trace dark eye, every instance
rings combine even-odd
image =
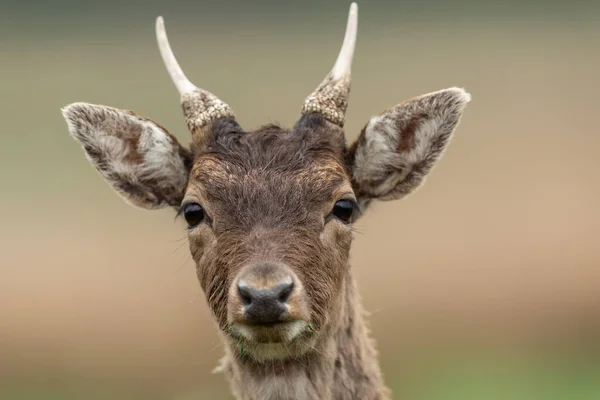
[[[183,211],[184,217],[188,224],[188,228],[193,228],[203,221],[205,216],[202,208],[199,204],[195,203],[188,203],[183,206]]]
[[[332,214],[341,220],[346,223],[350,222],[354,213],[355,203],[351,200],[340,200],[336,202],[332,211]]]

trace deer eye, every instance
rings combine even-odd
[[[355,205],[354,201],[345,199],[344,200],[340,200],[336,202],[333,208],[332,213],[337,218],[346,223],[350,222],[354,213]]]
[[[197,203],[188,203],[183,206],[183,211],[184,217],[187,223],[189,228],[193,228],[203,221],[205,216],[203,208]]]

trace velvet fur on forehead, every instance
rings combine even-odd
[[[210,155],[227,162],[248,169],[267,167],[271,170],[296,170],[304,168],[317,158],[330,157],[338,161],[343,166],[343,157],[346,146],[344,135],[342,130],[327,123],[324,117],[318,114],[309,114],[301,117],[292,129],[287,129],[274,124],[265,125],[254,131],[245,132],[234,119],[223,119],[215,121],[210,131],[203,137],[192,144],[192,150],[197,158]]]
[[[322,212],[313,212],[333,200],[336,191],[346,182],[350,183],[349,174],[344,163],[345,143],[341,129],[332,127],[319,115],[303,116],[293,129],[285,129],[275,125],[266,125],[253,132],[243,132],[233,121],[223,120],[214,125],[210,136],[206,136],[204,145],[198,148],[195,157],[195,162],[190,181],[190,188],[199,185],[203,190],[203,195],[230,216],[236,216],[228,222],[236,225],[245,222],[249,228],[252,224],[307,224]],[[229,218],[222,214],[221,220]]]

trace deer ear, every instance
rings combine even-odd
[[[82,103],[74,103],[62,109],[63,116],[66,120],[70,133],[82,146],[89,160],[111,186],[129,203],[147,209],[156,209],[170,206],[179,207],[184,194],[192,161],[191,153],[179,144],[177,140],[159,125],[130,111],[105,106]]]
[[[348,162],[357,195],[362,204],[367,203],[372,199],[385,200],[399,199],[412,192],[420,186],[441,156],[458,124],[465,108],[471,98],[470,94],[459,88],[451,88],[420,96],[404,102],[370,119],[357,140],[350,148],[348,154]]]

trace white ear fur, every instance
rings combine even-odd
[[[352,176],[359,195],[364,200],[372,199],[391,200],[400,198],[412,192],[421,186],[437,161],[440,159],[461,119],[464,109],[471,99],[470,94],[459,88],[449,88],[417,97],[402,103],[370,119],[351,151],[352,159]]]
[[[184,194],[189,172],[190,156],[188,151],[180,145],[174,137],[157,124],[130,111],[99,105],[84,103],[73,103],[63,108],[62,113],[67,123],[70,134],[81,144],[89,160],[112,187],[129,203],[147,209],[153,209],[171,206],[178,206]]]

